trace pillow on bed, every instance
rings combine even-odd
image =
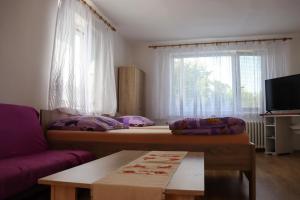
[[[151,126],[155,124],[153,121],[145,117],[139,116],[123,116],[115,118],[120,122],[128,126],[138,127]]]
[[[90,116],[71,116],[73,117],[69,117],[52,122],[48,128],[48,129],[53,130],[64,130],[85,131],[104,131],[116,129],[120,129],[129,128],[125,124],[121,123],[114,119],[108,117],[102,116],[96,116],[98,117]]]
[[[245,129],[244,127],[237,125],[233,125],[235,126],[227,126],[219,128],[212,128],[194,129],[190,129],[176,130],[172,130],[172,133],[176,135],[232,135],[244,133]]]
[[[245,123],[242,119],[230,117],[225,117],[223,118],[209,118],[205,119],[197,118],[187,118],[170,123],[169,126],[173,133],[178,134],[189,134],[196,135],[194,134],[204,135],[208,135],[229,134],[239,134],[244,132],[245,130]]]

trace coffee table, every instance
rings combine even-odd
[[[76,188],[84,188],[91,189],[92,184],[107,175],[113,171],[130,162],[147,153],[147,151],[132,151],[124,150],[82,165],[39,179],[37,183],[51,186],[51,200],[76,200]],[[167,200],[191,200],[196,198],[199,199],[204,196],[204,154],[197,152],[189,152],[183,160],[167,186],[165,193]]]

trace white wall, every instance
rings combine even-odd
[[[0,102],[5,103],[17,104],[33,106],[37,109],[47,108],[48,90],[51,61],[57,10],[57,0],[2,0],[0,4]],[[115,66],[131,64],[131,50],[128,43],[119,33],[115,33]]]
[[[297,34],[292,34],[293,40],[291,42],[291,57],[290,61],[291,67],[289,72],[291,73],[289,74],[300,74],[300,33],[295,33]]]
[[[14,0],[3,0],[0,5],[0,27],[1,31],[0,40],[0,102],[35,106],[37,108],[45,108],[47,104],[48,85],[51,56],[57,4],[57,0],[28,0],[24,1]]]
[[[132,62],[132,51],[131,44],[123,37],[117,32],[114,35],[114,64],[116,68],[120,66],[126,66],[131,64]]]

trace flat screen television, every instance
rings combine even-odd
[[[269,112],[279,110],[296,110],[300,109],[300,74],[296,74],[298,75],[294,75],[283,77],[271,79],[265,81],[266,101],[266,110]]]

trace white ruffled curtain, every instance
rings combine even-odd
[[[171,120],[184,117],[234,116],[243,118],[247,120],[259,120],[259,114],[265,111],[264,81],[267,79],[283,76],[287,74],[288,59],[288,42],[278,41],[280,42],[267,42],[202,46],[191,48],[168,48],[156,50],[156,68],[154,84],[153,112],[152,117],[158,120]]]
[[[83,113],[115,114],[117,105],[116,98],[115,76],[114,72],[113,55],[113,32],[88,8],[77,0],[61,0],[58,11],[54,46],[50,81],[49,98],[49,109],[64,107],[77,110]]]

